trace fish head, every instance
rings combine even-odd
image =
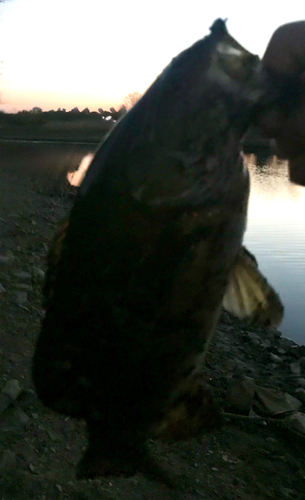
[[[211,28],[211,33],[197,42],[174,58],[148,90],[132,111],[133,119],[138,118],[142,126],[146,122],[148,133],[154,143],[181,150],[192,143],[194,136],[199,137],[206,142],[217,138],[230,128],[237,127],[242,136],[249,123],[249,113],[261,95],[257,85],[252,86],[260,64],[259,58],[242,47],[228,32],[224,20],[218,19]]]
[[[259,57],[249,52],[243,47],[227,32],[226,32],[221,40],[216,47],[214,55],[214,62],[219,68],[222,71],[231,78],[236,81],[245,82],[252,78],[259,65]]]
[[[258,58],[247,51],[229,35],[224,21],[219,19],[211,26],[211,33],[175,57],[135,105],[117,125],[96,155],[80,189],[80,194],[85,195],[98,177],[104,186],[108,163],[116,166],[109,168],[109,181],[117,192],[119,183],[122,191],[129,190],[137,201],[155,207],[192,207],[213,202],[227,196],[232,186],[239,186],[236,176],[246,185],[248,181],[243,179],[243,169],[240,159],[240,141],[250,123],[252,110],[258,95],[251,87],[252,78],[259,63]]]

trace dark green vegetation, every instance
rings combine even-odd
[[[100,108],[99,112],[91,112],[86,108],[80,112],[77,107],[68,112],[63,110],[43,112],[40,108],[34,108],[30,111],[22,111],[15,114],[7,114],[0,111],[0,138],[4,140],[10,139],[29,140],[66,141],[87,142],[98,143],[105,134],[110,130],[114,123],[120,116],[126,112],[126,108],[122,107],[118,112],[113,107],[109,111],[105,111]]]

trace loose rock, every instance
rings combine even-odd
[[[296,358],[298,359],[304,357],[305,357],[305,347],[304,345],[300,346],[299,345],[296,345],[292,346],[290,353],[292,355]]]
[[[252,332],[250,332],[249,334],[248,332],[248,337],[250,341],[253,345],[259,345],[260,343],[260,337],[256,334]]]
[[[0,414],[4,411],[11,405],[12,401],[12,400],[8,395],[4,394],[0,394]]]
[[[283,359],[275,354],[271,353],[270,354],[270,358],[274,363],[279,364],[283,362]]]
[[[6,470],[11,468],[15,466],[16,462],[16,455],[10,450],[5,450],[2,455],[0,459],[0,472],[3,474]]]
[[[301,368],[299,362],[294,362],[289,365],[290,367],[290,369],[293,375],[301,375]]]
[[[33,290],[33,287],[29,284],[22,283],[18,283],[17,285],[16,283],[16,287],[20,289],[22,289],[29,292]]]
[[[15,276],[20,279],[25,280],[31,280],[32,276],[30,272],[22,271],[16,271],[12,274]]]
[[[13,259],[14,261],[14,257],[13,254],[8,254],[6,255],[0,255],[0,264],[6,264],[12,261]]]
[[[271,346],[271,342],[267,339],[263,341],[261,345],[261,347],[266,348],[270,348]]]
[[[24,410],[27,408],[37,400],[37,398],[36,393],[32,390],[30,389],[26,389],[28,390],[23,390],[18,398],[18,407]]]
[[[305,389],[303,388],[300,388],[296,389],[295,393],[297,397],[301,402],[305,403]]]
[[[295,411],[299,410],[302,404],[299,400],[288,394],[277,390],[263,387],[255,386],[255,393],[259,401],[264,408],[267,414],[273,416]]]
[[[285,423],[292,429],[295,430],[305,436],[305,414],[299,412],[290,416],[285,419]]]
[[[232,411],[243,414],[248,415],[250,411],[255,391],[255,382],[253,378],[247,377],[241,380],[232,379],[227,394],[225,404],[226,408]]]
[[[305,378],[298,378],[297,381],[298,385],[305,388]]]
[[[302,369],[305,369],[305,357],[301,357],[299,360],[299,364]]]
[[[19,381],[15,379],[10,379],[5,385],[1,391],[2,393],[7,395],[13,400],[17,399],[17,397],[21,394],[22,390],[20,386]]]
[[[28,296],[27,292],[23,291],[19,291],[15,293],[16,299],[17,304],[22,305],[26,304],[28,300]]]
[[[11,408],[3,413],[1,416],[0,425],[0,429],[1,431],[6,432],[27,424],[29,420],[29,418],[23,410],[19,408]]]
[[[33,270],[33,274],[32,275],[35,280],[40,282],[44,281],[45,277],[45,273],[41,268],[37,267],[33,267],[32,272]]]
[[[286,338],[282,338],[277,342],[279,342],[279,346],[287,351],[290,351],[293,346],[295,345],[294,342]]]

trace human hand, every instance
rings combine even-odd
[[[265,116],[261,124],[262,131],[267,135],[274,137],[276,140],[280,156],[289,159],[290,180],[299,184],[305,185],[305,20],[284,25],[277,29],[273,35],[269,43],[263,58],[263,66],[274,76],[295,78],[298,82],[300,90],[300,100],[298,106],[291,112],[286,115],[276,114],[271,113]]]

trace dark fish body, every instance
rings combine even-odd
[[[147,438],[156,435],[167,437],[189,437],[217,418],[204,385],[198,381],[202,357],[215,331],[228,278],[240,249],[245,228],[249,187],[249,179],[240,157],[239,141],[252,120],[259,96],[252,79],[259,61],[239,46],[227,33],[223,22],[218,21],[213,25],[211,34],[175,58],[127,115],[121,120],[97,152],[82,184],[70,216],[57,235],[49,256],[49,270],[45,290],[47,307],[33,362],[33,377],[38,395],[46,405],[59,412],[87,420],[89,435],[89,448],[82,465],[81,476],[123,472],[133,460],[140,462]],[[185,424],[185,416],[197,413],[189,427]]]

